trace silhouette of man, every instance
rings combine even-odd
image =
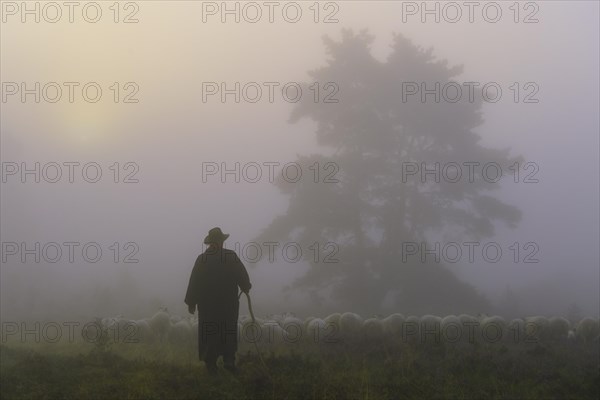
[[[198,313],[198,337],[199,359],[205,361],[208,370],[212,374],[217,372],[217,358],[222,355],[225,368],[235,373],[235,354],[237,350],[238,328],[237,324],[239,308],[238,287],[247,294],[251,287],[248,274],[245,267],[235,252],[231,250],[223,248],[224,241],[228,238],[230,234],[224,234],[218,226],[210,230],[203,243],[209,246],[196,260],[190,278],[185,299],[189,312],[193,314],[197,307]]]

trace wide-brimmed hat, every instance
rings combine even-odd
[[[221,243],[225,241],[230,235],[228,234],[224,234],[219,227],[215,227],[215,228],[210,229],[208,234],[205,238],[204,240],[204,244],[217,243]]]

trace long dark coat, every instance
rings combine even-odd
[[[198,256],[192,271],[184,302],[189,306],[197,305],[198,311],[198,334],[199,356],[201,360],[205,359],[206,353],[209,348],[218,355],[233,354],[237,351],[238,327],[237,323],[239,310],[238,287],[243,291],[248,291],[251,287],[248,274],[243,264],[234,251],[227,249],[216,249],[209,247],[205,252]]]

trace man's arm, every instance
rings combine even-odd
[[[188,311],[192,314],[194,314],[198,302],[199,280],[199,265],[197,260],[193,268],[189,281],[184,302],[188,305]]]
[[[244,265],[241,261],[237,255],[235,256],[236,261],[238,274],[238,285],[243,292],[248,293],[252,286],[250,282],[248,273]]]

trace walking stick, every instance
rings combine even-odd
[[[260,360],[268,377],[271,381],[273,384],[273,380],[272,377],[259,349],[258,345],[256,340],[253,341]],[[256,322],[252,307],[251,299],[248,293],[246,292],[240,292],[238,299],[238,301],[242,294],[243,293],[245,293],[247,298],[248,306],[251,318],[253,323],[256,324]]]

